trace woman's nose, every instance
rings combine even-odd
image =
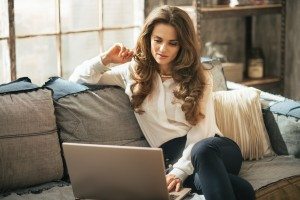
[[[162,52],[165,52],[167,47],[166,44],[161,44],[159,49],[161,53]]]

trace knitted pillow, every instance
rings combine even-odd
[[[262,115],[261,106],[259,96],[259,91],[248,88],[243,89],[230,91],[219,91],[214,93],[214,101],[216,117],[217,124],[219,128],[223,135],[232,139],[238,144],[241,150],[244,159],[252,160],[253,159],[259,159],[264,156],[268,156],[273,154],[270,143],[269,139],[264,123]]]
[[[31,83],[30,79],[26,78],[22,78],[7,84],[0,85],[0,192],[8,191],[13,189],[22,188],[47,182],[62,179],[63,168],[60,148],[55,121],[54,110],[51,91],[45,88],[40,88]]]

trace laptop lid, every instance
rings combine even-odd
[[[136,147],[88,144],[67,143],[63,143],[63,148],[74,195],[76,198],[85,199],[147,199],[151,200],[155,199],[168,200],[169,198],[165,177],[162,149],[158,148]]]

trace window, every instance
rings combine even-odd
[[[41,85],[52,76],[61,76],[67,79],[76,66],[85,60],[93,57],[106,49],[116,42],[121,42],[130,48],[133,48],[138,35],[144,20],[144,0],[132,0],[128,1],[120,0],[87,0],[89,1],[75,0],[0,0],[0,83],[5,83],[20,77],[27,76],[36,84]],[[14,16],[14,21],[10,23],[10,21]]]

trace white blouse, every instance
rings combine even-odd
[[[204,93],[201,104],[201,109],[205,116],[205,118],[200,120],[194,127],[186,121],[184,112],[181,109],[182,101],[174,97],[173,90],[175,88],[176,84],[173,79],[168,79],[163,82],[158,73],[154,85],[152,93],[147,96],[142,104],[142,108],[145,112],[142,114],[135,113],[136,118],[147,140],[152,147],[158,147],[169,140],[187,135],[186,147],[184,149],[182,157],[173,165],[173,170],[169,173],[175,175],[183,181],[187,178],[187,176],[192,174],[194,169],[191,162],[191,150],[194,144],[203,139],[209,137],[213,137],[216,133],[222,136],[216,124],[212,94],[212,87],[213,87],[211,74],[207,71],[206,72],[208,85]],[[85,61],[75,69],[69,80],[73,82],[81,83],[117,85],[125,89],[125,93],[131,98],[132,93],[130,87],[133,82],[130,75],[133,71],[133,61],[113,67],[109,66],[104,66],[101,61],[100,56],[95,57],[95,58]]]

